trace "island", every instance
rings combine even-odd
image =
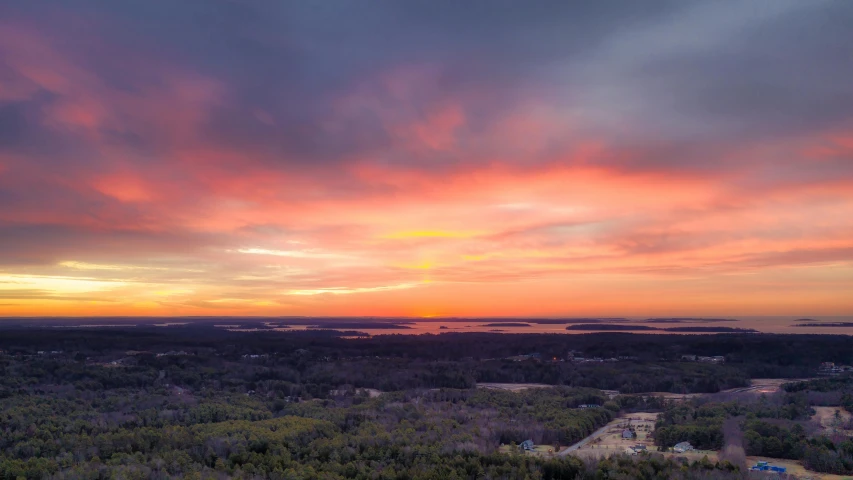
[[[662,330],[667,332],[700,333],[759,333],[756,329],[716,326],[710,326],[706,327],[702,326],[686,326],[684,327],[673,327],[662,329]]]
[[[685,317],[683,318],[650,318],[645,320],[644,323],[708,323],[731,322],[736,322],[737,320],[733,319],[711,318],[699,318]]]
[[[828,322],[824,323],[801,323],[793,325],[796,327],[839,327],[844,328],[849,327],[853,327],[853,322]]]

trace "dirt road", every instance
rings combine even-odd
[[[618,425],[619,421],[614,420],[603,427],[597,430],[579,442],[560,451],[557,455],[560,456],[566,456],[589,443],[589,442],[594,440],[607,433],[610,429],[616,425]]]
[[[631,445],[643,444],[651,448],[655,448],[650,444],[649,436],[654,426],[654,422],[658,414],[651,412],[635,412],[614,419],[605,426],[597,430],[579,442],[559,452],[558,455],[564,456],[582,449],[592,442],[596,442],[595,449],[584,449],[584,453],[603,453],[609,449],[621,451]],[[630,424],[635,426],[638,437],[629,441],[622,439],[621,432]]]

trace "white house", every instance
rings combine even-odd
[[[676,453],[682,453],[693,450],[695,448],[688,442],[680,442],[673,447],[673,451]]]

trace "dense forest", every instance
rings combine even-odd
[[[177,369],[169,357],[154,358],[163,373],[149,379],[139,368],[108,367],[83,363],[66,366],[56,361],[25,361],[3,358],[5,392],[0,402],[0,479],[73,478],[247,478],[298,479],[482,479],[737,478],[738,469],[729,463],[687,462],[659,458],[623,459],[584,462],[574,457],[547,459],[517,453],[497,454],[500,444],[516,445],[527,439],[546,445],[564,445],[576,442],[611,420],[619,409],[637,407],[638,397],[618,397],[611,401],[598,390],[563,387],[515,392],[475,389],[403,390],[371,398],[367,391],[325,399],[307,400],[270,394],[233,393],[213,368],[185,364]],[[209,382],[200,381],[198,390],[174,384],[189,385],[195,376],[215,378]],[[595,402],[603,407],[579,409],[577,405]]]
[[[218,376],[236,391],[255,390],[258,382],[294,395],[324,398],[329,390],[345,385],[390,391],[415,388],[469,388],[480,382],[540,383],[613,390],[628,393],[659,391],[678,393],[710,393],[747,385],[750,378],[800,378],[813,376],[820,362],[853,363],[853,338],[845,336],[728,334],[714,335],[660,335],[609,333],[576,335],[536,334],[445,333],[440,335],[382,335],[365,338],[344,338],[337,331],[233,332],[208,327],[130,328],[126,329],[6,329],[0,337],[0,348],[10,355],[34,355],[39,351],[62,351],[56,361],[72,358],[85,361],[121,361],[143,383],[160,368],[163,361],[155,361],[155,354],[179,350],[190,354],[168,360],[189,376],[181,380],[194,388]],[[130,380],[102,378],[111,374],[74,373],[66,364],[51,375],[74,374],[75,381],[112,382]],[[725,356],[724,366],[680,361],[683,355]],[[631,359],[612,363],[574,363],[565,360],[571,351],[589,358]],[[533,353],[541,360],[514,362],[505,358]],[[211,367],[216,372],[199,376],[189,365]],[[142,352],[130,357],[128,351]],[[254,356],[248,363],[243,356]],[[237,371],[228,370],[239,364]]]
[[[728,462],[688,461],[648,456],[585,462],[573,457],[550,459],[515,453],[498,453],[498,447],[530,440],[542,445],[568,445],[579,441],[624,411],[664,409],[658,441],[663,447],[686,438],[711,448],[723,445],[722,423],[729,417],[746,417],[747,448],[757,448],[750,431],[760,436],[761,450],[777,448],[770,437],[781,439],[783,455],[804,459],[815,448],[815,461],[829,462],[823,452],[831,447],[803,437],[798,430],[780,432],[760,423],[765,419],[798,419],[807,414],[808,403],[820,386],[791,387],[783,402],[670,406],[658,397],[606,394],[600,388],[630,393],[651,391],[710,392],[746,385],[753,372],[809,371],[817,360],[844,360],[850,342],[829,336],[823,345],[814,338],[736,335],[674,337],[624,334],[534,335],[456,334],[346,338],[336,331],[230,332],[214,328],[136,328],[132,329],[6,329],[0,339],[0,479],[75,478],[476,479],[741,478],[743,467]],[[480,382],[548,383],[558,387],[512,392],[471,388]],[[811,350],[813,357],[786,357],[751,349],[776,342]],[[725,355],[725,365],[680,361],[684,354]],[[843,446],[833,444],[836,462],[822,470],[843,471],[849,456]],[[584,363],[568,361],[571,353],[617,361]],[[840,389],[828,385],[820,395],[835,395]],[[523,361],[505,359],[526,354]]]

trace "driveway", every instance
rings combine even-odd
[[[608,430],[620,422],[616,421],[612,421],[603,427],[597,430],[579,442],[560,451],[557,455],[560,456],[566,456],[572,452],[582,447],[591,441],[605,434]]]

